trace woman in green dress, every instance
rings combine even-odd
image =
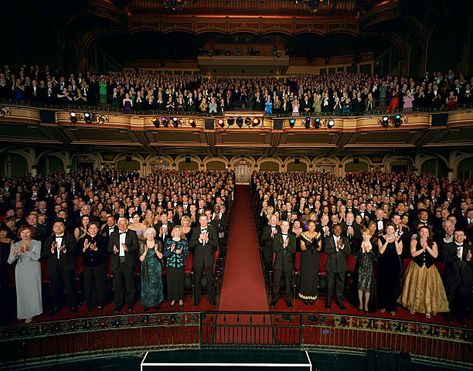
[[[153,307],[160,308],[160,303],[164,300],[162,276],[162,266],[161,262],[163,257],[161,241],[156,240],[156,231],[153,227],[149,227],[145,230],[143,235],[145,239],[143,246],[140,250],[141,272],[141,302],[145,311]]]
[[[167,285],[168,299],[171,301],[169,306],[174,307],[177,300],[181,308],[184,304],[184,282],[185,274],[184,270],[185,264],[185,259],[188,255],[189,251],[189,245],[186,239],[181,238],[182,230],[180,226],[174,226],[171,233],[172,237],[166,240],[164,248],[164,254],[167,258],[166,262],[167,272]]]

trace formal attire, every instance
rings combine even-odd
[[[78,247],[83,256],[84,293],[88,309],[91,310],[97,306],[103,308],[106,300],[106,269],[107,247],[107,238],[102,235],[97,235],[93,237],[88,234],[78,242]],[[83,251],[85,239],[90,243],[89,247],[84,253]],[[94,245],[96,246],[97,250],[89,248]]]
[[[268,273],[272,268],[273,251],[274,239],[275,235],[280,232],[279,226],[275,225],[271,225],[267,224],[263,229],[261,238],[262,244],[262,248],[264,267]]]
[[[445,246],[443,259],[445,263],[444,278],[445,289],[450,308],[459,321],[463,322],[464,320],[465,313],[471,293],[473,282],[473,259],[467,262],[466,257],[468,249],[466,244],[459,245],[455,242],[454,242]]]
[[[281,279],[285,278],[285,299],[287,303],[291,303],[292,297],[292,281],[293,261],[296,248],[296,238],[294,234],[288,233],[282,233],[282,231],[275,235],[274,238],[273,250],[275,254],[274,264],[272,301],[273,305],[279,298],[280,292]]]
[[[374,285],[374,279],[375,265],[377,258],[376,249],[378,248],[373,245],[371,251],[367,252],[362,252],[361,250],[356,254],[357,258],[357,273],[358,277],[357,281],[358,285],[358,289],[366,292],[370,292]]]
[[[144,308],[150,308],[158,305],[164,301],[162,273],[162,262],[157,256],[154,248],[148,248],[148,250],[144,260],[141,264],[141,275],[140,279],[141,285],[141,303]],[[158,251],[162,252],[162,245],[159,240],[155,242],[158,244]],[[142,251],[140,251],[140,255],[144,253],[144,246]],[[146,244],[147,240],[143,243]]]
[[[441,312],[449,312],[449,306],[445,291],[444,286],[439,273],[434,263],[434,259],[426,250],[423,253],[413,258],[409,264],[404,274],[402,286],[402,291],[398,301],[401,305],[414,312],[434,314]],[[417,240],[416,251],[421,248]]]
[[[343,299],[343,293],[345,285],[345,280],[347,268],[347,256],[351,253],[348,241],[345,237],[341,236],[330,235],[325,240],[325,251],[327,254],[327,264],[326,262],[328,288],[327,301],[327,305],[331,304],[332,299],[334,292],[338,303],[341,303]],[[337,246],[341,239],[341,247]]]
[[[399,295],[399,288],[402,271],[402,263],[400,257],[397,253],[395,245],[395,241],[387,244],[385,251],[379,255],[378,260],[378,306],[389,311],[395,311],[396,307],[397,299]],[[383,236],[380,236],[379,239],[383,245],[386,242]]]
[[[301,241],[304,242],[306,250],[301,250],[300,267],[300,286],[299,297],[304,300],[316,300],[318,295],[319,267],[319,251],[317,250],[322,243],[322,237],[320,233],[316,232],[315,236],[311,239],[304,231],[300,237]]]
[[[184,298],[185,273],[184,269],[185,265],[185,259],[188,255],[189,251],[189,245],[186,239],[182,239],[179,241],[173,241],[171,238],[165,241],[164,250],[164,255],[166,258],[167,280],[167,294],[169,300],[180,300]]]
[[[218,239],[216,234],[208,225],[205,229],[199,226],[193,229],[190,246],[193,252],[193,266],[195,283],[194,288],[194,300],[197,304],[200,301],[202,284],[202,274],[205,270],[207,281],[207,289],[210,301],[213,305],[215,302],[214,273],[214,252],[217,248],[218,244]],[[208,237],[208,241],[200,240],[200,234],[206,234]]]
[[[65,292],[68,304],[70,308],[75,310],[77,306],[74,274],[75,266],[76,241],[73,235],[66,233],[59,235],[53,234],[46,239],[42,249],[42,256],[47,260],[48,272],[51,283],[52,299],[52,305],[53,311],[57,311],[62,305],[63,292]]]
[[[126,302],[129,308],[133,307],[135,291],[133,276],[136,262],[136,254],[139,250],[139,243],[136,232],[128,229],[129,230],[121,232],[118,228],[109,236],[108,251],[111,255],[111,267],[113,274],[114,298],[114,303],[118,310]],[[114,245],[118,250],[116,253],[114,250]],[[127,248],[127,250],[124,249],[124,244]]]
[[[22,246],[23,242],[19,241],[15,243],[11,246],[10,254],[8,258],[8,263],[13,265],[16,261],[15,274],[15,280],[17,300],[17,319],[28,319],[41,314],[43,312],[42,305],[42,293],[41,270],[39,260],[41,256],[41,242],[36,240],[31,240],[26,253],[21,252],[15,258],[13,252],[15,249]]]

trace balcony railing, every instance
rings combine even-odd
[[[393,352],[406,352],[415,357],[473,367],[473,330],[462,328],[394,319],[377,318],[321,313],[231,312],[181,312],[177,313],[156,313],[74,319],[0,328],[0,356],[4,365],[16,365],[33,361],[39,361],[132,351],[183,349],[232,349],[257,348],[261,349],[346,350],[365,351],[371,349],[381,349]]]

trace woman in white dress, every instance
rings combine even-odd
[[[29,226],[20,227],[19,233],[21,240],[13,244],[11,247],[8,263],[12,264],[16,263],[15,272],[15,278],[17,301],[17,318],[21,320],[25,319],[25,323],[30,323],[33,317],[39,315],[43,312],[42,305],[42,294],[41,269],[39,261],[41,254],[41,242],[32,239],[32,228]]]

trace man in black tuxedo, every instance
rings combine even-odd
[[[290,224],[288,220],[283,220],[280,227],[281,231],[274,236],[273,249],[276,255],[274,263],[274,275],[272,296],[271,307],[274,307],[279,297],[280,291],[280,283],[284,275],[285,281],[285,300],[289,309],[292,309],[292,282],[293,260],[296,249],[296,238],[294,234],[288,233]]]
[[[106,219],[106,223],[101,227],[101,235],[107,240],[107,244],[111,234],[117,229],[115,217],[113,215],[109,214]]]
[[[328,291],[326,307],[327,309],[331,309],[331,304],[334,291],[335,291],[337,304],[342,310],[346,309],[343,303],[343,295],[347,265],[347,257],[350,253],[350,247],[346,237],[341,236],[342,228],[340,225],[335,225],[332,234],[326,238],[324,242],[325,250],[328,256],[326,266],[327,271]]]
[[[200,226],[193,228],[190,246],[193,252],[193,267],[195,283],[194,294],[194,306],[198,305],[201,297],[202,279],[202,274],[205,270],[207,281],[207,289],[210,302],[213,307],[216,303],[214,285],[214,273],[213,269],[214,265],[214,252],[217,248],[218,244],[218,238],[208,225],[208,219],[206,215],[201,215],[199,218],[199,222]]]
[[[43,225],[38,223],[38,214],[35,212],[31,212],[26,219],[27,223],[34,229],[34,239],[38,240],[44,243],[47,233],[46,227]]]
[[[351,212],[346,213],[346,221],[341,224],[343,229],[341,234],[348,239],[350,250],[354,252],[358,252],[361,247],[362,236],[361,231],[361,226],[355,222],[355,215]]]
[[[466,325],[465,318],[465,312],[470,298],[473,285],[473,261],[472,248],[466,244],[464,231],[460,230],[456,230],[454,234],[454,242],[445,245],[443,259],[445,263],[444,278],[445,289],[451,312],[462,325]],[[453,316],[449,313],[446,317],[447,321],[452,321]]]
[[[42,249],[42,256],[47,260],[48,272],[51,283],[52,297],[52,307],[50,315],[57,313],[61,306],[63,291],[65,291],[68,304],[72,312],[77,312],[77,306],[74,283],[75,258],[76,246],[76,242],[74,236],[66,231],[65,222],[61,219],[56,219],[53,225],[53,234],[46,239]]]
[[[385,227],[388,222],[389,221],[384,218],[384,211],[381,209],[377,209],[375,213],[375,219],[377,230],[377,235],[379,236],[384,234]]]
[[[263,229],[261,238],[263,251],[263,260],[265,269],[267,274],[271,270],[272,266],[272,261],[274,240],[275,236],[280,232],[280,228],[277,224],[277,217],[274,213],[270,218],[269,222]]]
[[[111,267],[113,274],[115,314],[118,314],[126,301],[128,307],[128,311],[133,311],[134,298],[135,292],[133,276],[136,262],[136,255],[139,250],[139,242],[136,232],[128,229],[128,220],[124,218],[120,218],[117,224],[117,228],[110,235],[108,243],[108,252],[112,254],[111,261]]]
[[[169,221],[167,212],[163,211],[160,216],[160,220],[158,222],[154,227],[159,235],[156,237],[164,243],[169,238],[171,238],[171,232],[174,225],[171,221]]]

